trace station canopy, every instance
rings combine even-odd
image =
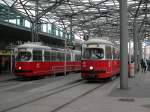
[[[8,6],[13,10],[16,11],[27,18],[30,22],[34,22],[38,21],[39,24],[53,23],[57,26],[67,30],[71,30],[81,38],[85,35],[89,35],[91,37],[111,37],[112,40],[118,41],[120,37],[120,14],[119,1],[121,0],[0,0],[0,3],[4,4]],[[133,35],[134,27],[133,28],[135,17],[137,22],[138,32],[139,33],[149,35],[150,27],[150,1],[148,0],[127,0],[128,16],[128,25],[129,37],[133,39]]]

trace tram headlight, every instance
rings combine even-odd
[[[92,70],[95,68],[92,66],[90,66],[89,69]]]
[[[23,68],[19,67],[17,68],[20,70]]]

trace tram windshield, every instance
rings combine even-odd
[[[104,57],[104,52],[103,48],[88,48],[84,50],[83,55],[83,59],[103,59]]]
[[[24,51],[20,52],[17,54],[16,61],[29,61],[31,58],[31,53],[27,51]]]

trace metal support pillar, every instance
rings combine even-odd
[[[10,68],[12,74],[13,72],[13,65],[14,67],[13,62],[13,51],[11,49],[11,57],[10,61],[11,59],[10,64]]]
[[[65,35],[66,37],[67,32],[66,28],[63,28],[66,30],[63,30],[63,37],[65,40],[64,41],[64,48],[65,52],[64,50],[65,54],[64,55],[65,59],[64,62],[65,60],[64,65],[64,74],[66,77],[67,73],[67,54],[68,50],[67,52],[68,47],[67,44],[67,40],[65,36],[64,38]]]
[[[74,38],[72,31],[72,16],[70,19],[70,42],[73,42]]]
[[[48,28],[48,24],[46,24],[46,32],[49,33]]]
[[[25,23],[23,18],[21,16],[20,18],[20,23],[18,23],[22,26],[25,26]]]
[[[65,59],[64,66],[64,74],[66,77],[67,73],[67,42],[65,38],[64,42],[65,41],[64,45],[65,49],[65,54],[64,55]]]
[[[121,35],[120,40],[120,53],[121,63],[120,65],[121,69],[120,80],[120,89],[127,89],[128,87],[128,19],[127,4],[127,0],[120,0],[120,37]]]
[[[140,59],[142,59],[142,52],[143,54],[142,45],[142,41],[140,39],[139,46],[140,55],[139,53],[140,56]]]
[[[129,48],[129,52],[128,61],[130,65],[132,60],[131,59],[131,38],[130,36],[129,42],[129,46],[128,50]]]
[[[54,23],[52,23],[51,28],[51,33],[54,37],[55,35],[55,29],[56,31]]]
[[[142,57],[142,51],[141,40],[141,36],[140,38],[141,32],[138,36],[137,40],[138,42],[138,49],[137,47],[138,53],[138,60],[137,58],[138,66],[138,72],[140,69],[140,61]]]
[[[144,58],[146,58],[146,51],[147,53],[146,49],[146,45],[144,45]]]
[[[60,30],[60,28],[56,29],[58,30],[58,34],[59,38],[61,37]]]
[[[137,71],[138,73],[139,64],[138,63],[139,59],[140,55],[139,57],[138,43],[138,39],[137,35],[138,31],[137,29],[137,25],[136,20],[137,22],[137,16],[141,5],[143,1],[144,0],[140,0],[139,5],[138,3],[138,7],[135,13],[133,27],[134,30],[133,35],[134,49],[134,66],[135,64],[134,68],[136,70],[134,70],[136,75]]]
[[[134,49],[134,58],[135,62],[134,60],[135,67],[134,65],[135,71],[134,69],[136,75],[138,68],[138,51],[137,53],[138,49],[138,42],[137,35],[138,31],[137,33],[137,27],[136,18],[135,16],[134,23],[134,33],[133,37]]]
[[[138,47],[139,51],[139,58],[142,59],[143,50],[142,49],[142,42],[143,36],[142,38],[142,33],[140,31],[139,38],[138,45],[139,43]]]
[[[38,0],[36,0],[35,9],[35,21],[32,22],[32,26],[31,30],[32,34],[32,42],[37,42],[39,40],[38,33],[39,28],[38,25],[39,18],[38,15]]]
[[[65,30],[63,30],[63,39],[66,39],[66,34],[67,34]]]

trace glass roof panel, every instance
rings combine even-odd
[[[53,23],[57,25],[62,25],[60,26],[67,28],[69,31],[71,24],[72,26],[72,30],[76,33],[82,34],[81,33],[82,31],[83,35],[85,32],[89,32],[89,34],[99,34],[100,30],[106,29],[99,35],[101,36],[106,35],[111,36],[109,35],[112,31],[113,35],[118,35],[119,33],[119,22],[120,24],[119,17],[119,0],[38,0],[38,3],[37,0],[0,0],[0,3],[4,4],[15,10],[32,22],[34,22],[38,15],[39,22],[41,19],[45,23],[49,23],[47,22]],[[137,12],[137,18],[139,26],[140,24],[141,26],[144,21],[146,25],[146,23],[144,18],[148,19],[146,20],[147,22],[150,15],[150,2],[145,0],[141,3],[140,0],[127,0],[129,20],[129,28],[130,28],[134,27],[132,25],[134,21],[134,17]],[[131,30],[129,33],[133,33]],[[72,20],[72,25],[71,23]]]

